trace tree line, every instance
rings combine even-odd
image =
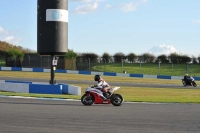
[[[185,54],[172,53],[168,55],[164,54],[157,56],[157,57],[150,53],[145,53],[138,55],[132,52],[131,52],[128,54],[127,55],[122,52],[118,52],[113,55],[111,55],[107,52],[105,52],[100,56],[93,52],[91,52],[77,53],[72,50],[69,49],[65,56],[66,59],[76,59],[76,61],[79,61],[84,60],[96,62],[111,63],[118,63],[124,61],[122,62],[133,63],[166,63],[183,64],[187,63],[200,64],[200,56],[196,57],[192,56],[192,58]],[[0,41],[0,56],[3,57],[18,57],[23,58],[24,54],[27,53],[33,53],[37,54],[37,52],[36,51],[25,48],[11,44],[8,43],[4,41]]]
[[[10,44],[4,41],[0,41],[0,54],[1,58],[10,57],[18,57],[23,58],[24,54],[27,53],[35,53],[35,51],[33,50],[29,50],[31,49],[24,48],[20,46],[15,46],[17,45]]]
[[[200,56],[198,57],[189,57],[188,55],[184,54],[172,53],[168,55],[164,54],[162,54],[158,56],[157,57],[150,53],[144,53],[139,55],[135,55],[137,54],[130,52],[132,53],[127,54],[127,55],[121,52],[118,52],[113,55],[108,54],[110,53],[104,52],[101,57],[95,53],[92,52],[88,53],[89,52],[83,53],[76,53],[72,51],[74,50],[68,50],[71,51],[67,53],[67,58],[75,58],[78,60],[83,60],[81,59],[89,60],[94,62],[113,63],[125,62],[130,63],[167,63],[182,64],[191,63],[195,64],[199,64],[200,62]],[[68,53],[74,53],[69,55]]]

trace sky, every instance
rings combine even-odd
[[[68,48],[78,53],[87,52],[91,52],[96,53],[101,56],[105,51],[111,55],[120,52],[125,54],[134,53],[138,55],[145,53],[151,53],[155,55],[164,54],[169,54],[173,52],[190,55],[199,56],[200,52],[200,0],[68,0],[68,9],[69,13],[68,24]],[[25,48],[37,51],[37,0],[0,0],[0,40]]]

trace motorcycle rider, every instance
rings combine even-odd
[[[110,85],[102,78],[101,77],[101,76],[97,74],[97,75],[94,76],[94,81],[95,81],[99,82],[95,85],[94,86],[95,88],[101,90],[103,93],[104,97],[106,97],[107,99],[107,96],[108,98],[107,93],[110,95],[112,95],[113,92],[110,90]]]
[[[189,77],[188,74],[185,74],[184,79],[186,83],[187,84],[191,84],[192,86],[192,83],[190,79],[190,75]]]

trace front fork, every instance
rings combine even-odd
[[[90,96],[90,93],[86,92],[86,96]]]
[[[86,92],[86,100],[92,100],[92,95],[90,93]]]

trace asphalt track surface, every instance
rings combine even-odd
[[[82,105],[81,101],[76,101],[41,99],[34,99],[14,98],[0,97],[0,133],[200,133],[200,104],[179,104],[173,103],[169,104],[165,104],[137,103],[123,103],[121,107],[116,107],[110,104],[86,106]]]
[[[52,99],[31,99],[8,97],[4,97],[0,96],[0,133],[200,133],[200,104],[157,103],[123,103],[121,107],[116,107],[110,104],[95,104],[91,106],[84,106],[80,101],[76,101]],[[126,83],[116,83],[114,82],[110,85],[119,86],[129,86],[148,87],[171,88],[175,87],[186,88],[179,85],[168,85],[148,84]],[[37,82],[44,82],[48,83],[48,80],[42,79],[21,79],[17,78],[1,77],[0,80],[17,80]],[[56,83],[83,84],[93,84],[96,82],[88,81],[72,81],[68,80],[64,81],[60,80]],[[191,88],[198,89],[198,85],[197,87],[189,87]]]

